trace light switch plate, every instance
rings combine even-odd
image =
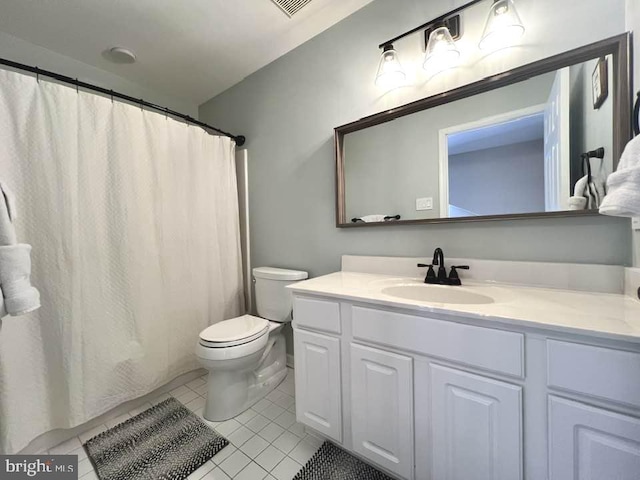
[[[416,209],[417,211],[426,210],[432,210],[433,208],[433,198],[431,197],[426,197],[422,198],[417,198],[416,201]]]
[[[632,229],[636,231],[640,231],[640,217],[633,217],[632,220]]]

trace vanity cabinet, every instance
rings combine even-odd
[[[412,358],[356,344],[351,344],[351,424],[353,447],[355,452],[404,478],[411,478],[413,469],[413,383]]]
[[[341,362],[340,340],[323,334],[301,331],[296,331],[294,337],[295,359],[296,401],[296,410],[298,421],[314,429],[329,438],[338,442],[342,442],[342,401],[340,368]]]
[[[451,368],[431,364],[431,386],[432,460],[433,479],[452,480],[464,479],[485,480],[517,480],[522,478],[522,387]]]
[[[294,293],[294,330],[297,419],[395,478],[409,480],[640,480],[640,349],[637,344],[580,335],[450,315],[429,313],[360,301]]]
[[[608,479],[617,480],[637,480],[640,476],[640,419],[550,395],[549,402],[549,480],[563,480],[567,479],[584,480]]]

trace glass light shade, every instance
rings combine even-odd
[[[479,44],[479,48],[483,50],[496,50],[514,45],[517,41],[525,32],[525,28],[519,16],[512,0],[496,0],[491,7],[489,12],[482,38]]]
[[[427,46],[423,67],[428,71],[434,75],[442,71],[456,66],[460,57],[460,53],[456,46],[448,29],[444,26],[436,29],[430,34]]]
[[[398,52],[390,45],[384,46],[384,50],[380,60],[375,82],[377,86],[386,89],[390,89],[398,87],[405,83],[406,79],[406,75],[399,60]]]

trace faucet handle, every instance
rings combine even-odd
[[[422,263],[416,265],[419,267],[427,267],[428,269],[424,282],[425,283],[434,284],[432,283],[437,283],[436,278],[437,280],[436,274],[435,272],[432,264],[420,264]]]
[[[450,285],[458,286],[461,285],[461,281],[457,271],[459,269],[468,270],[471,268],[468,266],[464,265],[462,266],[451,266],[451,270],[448,279]]]
[[[426,264],[419,263],[418,262],[417,267],[428,267],[432,268],[433,266],[434,265]]]

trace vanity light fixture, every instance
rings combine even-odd
[[[430,74],[434,75],[457,65],[460,56],[460,52],[456,46],[450,31],[446,26],[441,26],[430,32],[427,44],[425,57],[423,66]]]
[[[479,48],[483,50],[495,50],[506,47],[513,46],[524,33],[525,29],[515,7],[513,0],[495,0],[490,9],[486,22],[482,38],[479,44]]]
[[[388,90],[402,85],[406,80],[406,75],[399,60],[399,55],[391,43],[383,46],[383,52],[381,56],[376,78],[376,85]]]
[[[484,0],[472,0],[426,23],[414,28],[379,45],[383,50],[376,77],[376,85],[386,89],[394,88],[406,82],[406,75],[398,59],[398,54],[393,45],[399,40],[420,31],[425,33],[426,52],[423,66],[432,76],[457,65],[461,54],[455,43],[461,35],[461,19],[458,13]],[[483,50],[492,50],[512,46],[525,32],[524,26],[516,10],[513,0],[493,0],[479,46]]]

